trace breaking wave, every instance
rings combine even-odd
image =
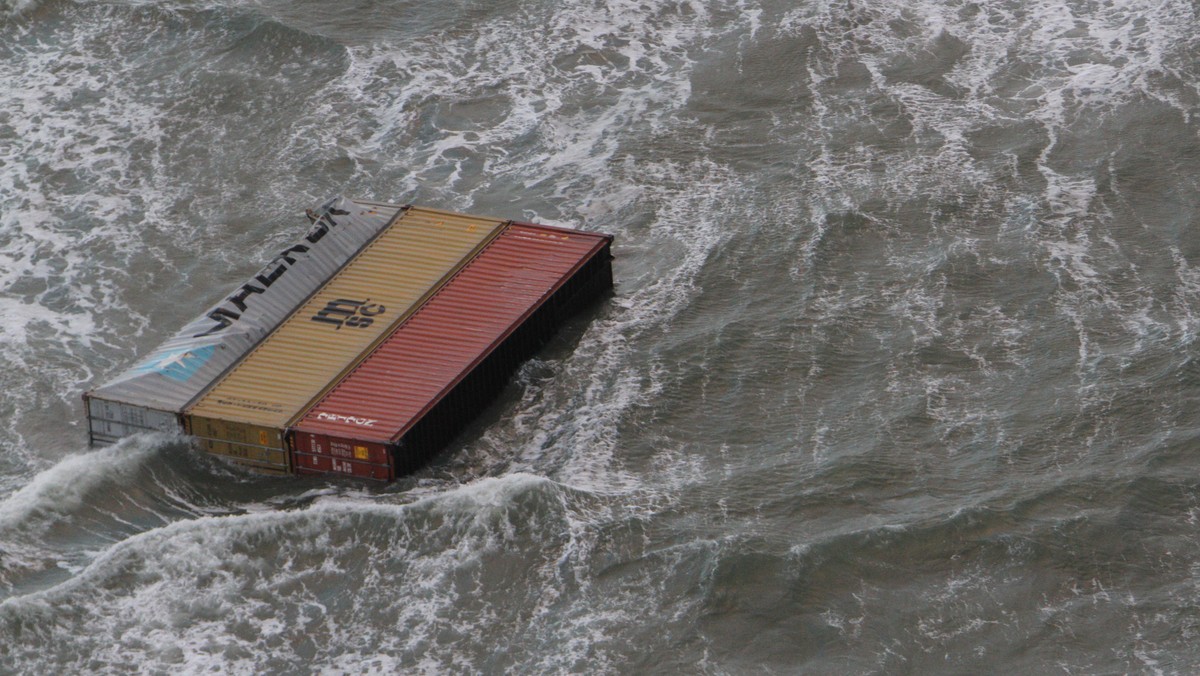
[[[1194,664],[1196,495],[1178,476],[1193,476],[1195,347],[1200,281],[1189,225],[1199,207],[1187,161],[1197,154],[1196,8],[1184,2],[1080,3],[710,2],[404,3],[390,10],[269,2],[5,3],[13,36],[0,47],[0,77],[6,84],[0,139],[0,417],[14,424],[0,434],[0,624],[15,670],[278,671],[729,671],[767,666],[865,672],[932,669],[988,670],[997,662],[1088,671],[1186,670]],[[202,459],[176,440],[148,436],[81,453],[77,392],[147,350],[290,238],[302,207],[336,192],[616,232],[618,293],[572,325],[521,373],[502,406],[427,471],[386,488],[252,478]]]
[[[379,662],[386,668],[462,668],[478,659],[483,643],[507,632],[536,633],[538,611],[512,613],[506,601],[516,595],[552,606],[549,589],[570,579],[577,544],[571,534],[576,510],[592,511],[597,500],[539,477],[518,474],[469,484],[441,495],[403,504],[345,499],[320,500],[304,509],[182,520],[121,540],[69,580],[44,591],[8,599],[0,607],[5,633],[59,644],[51,661],[60,668],[123,664],[132,658],[145,667],[201,671],[218,664],[237,673]],[[19,649],[15,665],[47,665],[44,653]],[[513,654],[495,657],[497,665],[518,664],[529,659],[514,642]],[[492,638],[472,635],[486,625]]]

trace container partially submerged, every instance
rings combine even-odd
[[[499,232],[505,221],[417,207],[407,208],[333,278],[185,411],[185,425],[205,450],[267,473],[292,473],[290,455],[285,443],[285,430],[350,369],[437,290]]]
[[[144,359],[84,395],[90,443],[110,443],[136,432],[181,430],[180,413],[227,369],[234,365],[386,227],[401,210],[400,206],[358,202],[339,196],[309,215],[316,221],[301,240],[280,252],[247,282],[178,331]]]
[[[296,473],[340,473],[385,481],[418,466],[462,428],[502,389],[512,371],[554,333],[562,321],[612,286],[611,236],[528,224],[509,224],[480,252],[297,421],[290,433]]]

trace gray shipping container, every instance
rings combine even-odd
[[[338,196],[308,214],[315,222],[303,239],[281,252],[249,280],[191,322],[157,348],[151,355],[84,395],[90,443],[109,444],[125,436],[145,431],[182,431],[179,414],[227,370],[233,366],[346,264],[354,255],[383,230],[403,208],[393,205],[359,202]]]

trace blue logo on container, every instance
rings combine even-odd
[[[187,381],[208,361],[215,351],[215,345],[202,347],[181,349],[164,353],[153,358],[134,370],[140,372],[156,372],[177,381]]]

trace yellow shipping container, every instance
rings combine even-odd
[[[450,278],[501,231],[504,221],[412,206],[236,366],[224,375],[184,414],[187,429],[207,451],[265,471],[291,471],[284,442],[284,430]]]

